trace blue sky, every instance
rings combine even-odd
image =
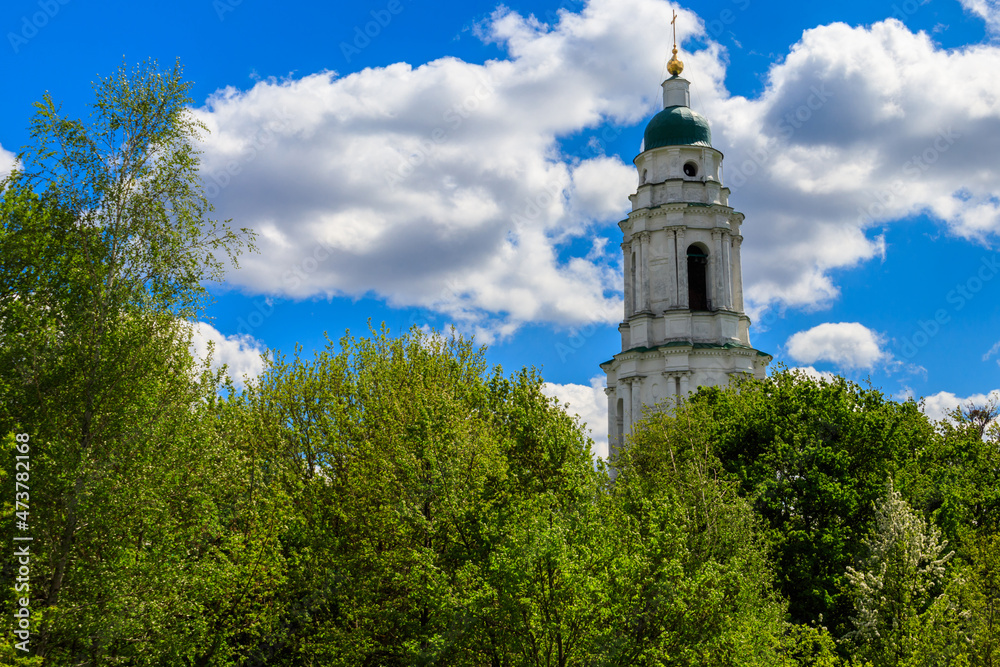
[[[258,230],[261,251],[229,273],[195,338],[200,348],[211,338],[236,375],[258,371],[260,349],[314,349],[345,331],[365,333],[369,319],[398,331],[413,325],[443,328],[453,324],[490,345],[489,358],[509,370],[532,364],[604,441],[600,363],[620,350],[616,327],[622,308],[619,222],[637,182],[632,165],[645,123],[656,111],[670,45],[669,16],[675,8],[693,107],[712,122],[714,145],[726,154],[725,175],[733,206],[744,213],[744,278],[754,344],[785,365],[867,379],[893,397],[926,397],[931,414],[1000,387],[1000,83],[1000,4],[995,0],[886,0],[804,4],[763,0],[726,0],[680,5],[654,0],[479,2],[278,3],[255,0],[180,0],[169,5],[69,0],[9,0],[0,9],[0,56],[6,101],[0,108],[0,171],[25,142],[33,104],[48,90],[72,116],[85,113],[95,78],[151,57],[168,66],[178,57],[193,84],[194,112],[213,130],[204,143],[204,181],[219,216]]]

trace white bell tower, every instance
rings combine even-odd
[[[683,69],[675,44],[668,70],[672,76],[662,83],[664,108],[646,126],[642,151],[634,160],[639,177],[629,217],[618,224],[623,232],[625,319],[619,326],[622,351],[600,366],[607,376],[609,453],[613,459],[645,406],[672,405],[700,386],[724,386],[736,375],[763,378],[771,356],[752,348],[749,338],[750,321],[744,312],[740,256],[742,215],[728,205],[729,189],[722,184],[722,153],[711,146],[711,131],[705,118],[690,109],[689,81],[679,77]]]

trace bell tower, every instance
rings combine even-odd
[[[668,70],[671,76],[662,83],[664,108],[651,119],[645,130],[642,150],[634,161],[638,174],[638,190],[629,197],[633,207],[627,219],[621,220],[625,302],[623,322],[619,326],[622,351],[600,366],[607,376],[609,447],[612,460],[636,421],[641,418],[643,407],[675,404],[700,386],[721,386],[742,375],[763,378],[771,356],[752,348],[749,338],[750,320],[744,312],[740,254],[744,216],[729,206],[729,189],[723,185],[723,154],[711,146],[711,130],[705,118],[690,108],[689,81],[681,77],[683,63],[677,59],[676,39]]]

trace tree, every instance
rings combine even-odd
[[[483,350],[456,336],[427,335],[415,330],[395,339],[382,330],[363,340],[349,336],[329,345],[312,360],[276,358],[258,384],[234,400],[252,423],[244,448],[262,455],[263,484],[283,488],[295,513],[280,538],[288,559],[286,595],[274,601],[283,614],[280,629],[262,644],[257,659],[266,664],[517,664],[527,649],[525,623],[530,623],[542,654],[564,629],[549,613],[570,617],[574,603],[572,590],[541,576],[570,563],[559,555],[581,549],[589,537],[577,520],[593,497],[595,481],[588,444],[577,425],[541,393],[541,378],[526,370],[505,378],[500,368],[486,369]]]
[[[1000,442],[990,437],[991,427],[984,428],[984,422],[976,423],[968,418],[968,409],[958,409],[952,413],[951,418],[937,423],[934,436],[921,447],[913,449],[908,460],[897,476],[898,486],[913,507],[934,520],[961,557],[969,557],[968,546],[979,539],[997,533],[1000,529]]]
[[[968,657],[970,639],[965,636],[968,613],[957,606],[953,591],[949,595],[947,564],[954,555],[935,526],[929,525],[912,510],[889,481],[884,497],[875,504],[875,526],[864,542],[868,552],[859,569],[847,567],[847,578],[851,588],[856,614],[851,620],[856,628],[843,638],[855,646],[855,656],[869,660],[875,667],[926,664],[953,665]]]
[[[195,365],[188,351],[189,329],[182,323],[198,314],[206,293],[201,281],[219,276],[224,265],[215,252],[234,257],[247,238],[208,218],[211,208],[201,191],[196,145],[199,128],[186,107],[188,90],[179,65],[164,73],[148,63],[97,82],[91,124],[63,117],[48,94],[38,106],[30,129],[34,144],[19,153],[19,166],[3,184],[0,196],[0,433],[25,432],[32,440],[31,524],[36,538],[31,585],[33,610],[41,624],[34,647],[46,663],[89,660],[147,664],[158,655],[173,656],[175,664],[201,653],[214,618],[246,587],[257,550],[243,550],[230,529],[253,519],[257,509],[234,503],[249,483],[246,466],[225,456],[210,414],[219,380]]]
[[[1000,415],[1000,401],[996,396],[992,396],[986,399],[984,403],[980,405],[970,402],[960,410],[961,421],[970,424],[978,433],[981,439],[986,437],[989,427],[996,422],[998,415]]]
[[[676,469],[647,465],[646,460],[675,460],[639,443],[613,490],[603,469],[595,469],[581,428],[541,392],[541,378],[527,370],[508,376],[485,365],[483,351],[464,339],[411,331],[395,339],[382,330],[363,340],[348,336],[329,345],[312,360],[276,358],[258,384],[231,401],[250,426],[241,450],[259,452],[262,486],[283,489],[292,512],[280,537],[287,584],[273,602],[282,615],[275,633],[260,644],[251,664],[396,665],[569,665],[833,664],[830,637],[821,630],[791,627],[782,620],[784,605],[773,593],[759,527],[734,483],[716,480],[719,463],[699,450],[676,451],[684,460]]]
[[[713,415],[699,402],[647,415],[636,427],[618,463],[619,473],[612,493],[615,503],[630,521],[618,531],[623,537],[616,566],[628,573],[621,578],[611,575],[616,588],[609,598],[617,622],[612,625],[613,664],[700,665],[750,665],[837,664],[831,639],[824,629],[785,624],[786,603],[772,590],[773,570],[768,560],[765,534],[749,502],[740,495],[740,486],[729,478],[713,449]]]
[[[854,565],[863,552],[863,540],[874,519],[873,503],[882,493],[885,481],[916,453],[928,449],[935,438],[934,429],[913,401],[900,404],[886,399],[878,390],[863,388],[840,377],[829,381],[813,379],[795,371],[779,371],[767,379],[742,381],[738,387],[702,389],[691,399],[691,408],[708,423],[707,441],[728,477],[738,482],[743,495],[769,528],[770,551],[779,592],[788,600],[791,617],[796,623],[822,623],[838,634],[847,631],[851,602],[844,592],[846,567]]]
[[[979,536],[970,547],[970,567],[967,574],[970,584],[971,599],[969,605],[974,623],[974,664],[990,667],[1000,665],[1000,535]]]

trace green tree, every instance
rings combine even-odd
[[[908,462],[898,476],[899,486],[914,507],[933,519],[959,554],[966,557],[966,546],[980,537],[1000,533],[1000,441],[995,437],[996,427],[981,417],[977,422],[974,415],[988,415],[993,409],[987,408],[968,408],[955,410],[949,419],[938,422],[935,435],[921,447],[914,449]]]
[[[985,667],[993,667],[1000,664],[1000,536],[990,535],[978,537],[969,549],[971,563],[967,573],[970,584],[971,597],[969,604],[974,624],[973,664]]]
[[[847,567],[847,577],[852,593],[856,615],[851,619],[856,629],[843,638],[854,645],[854,656],[870,661],[875,667],[905,665],[955,665],[967,662],[970,640],[966,637],[968,612],[959,607],[954,591],[947,591],[948,563],[954,555],[935,526],[930,525],[913,511],[889,481],[885,496],[875,504],[875,526],[864,542],[868,552],[859,569]]]
[[[98,82],[90,124],[63,117],[48,95],[39,105],[30,130],[34,143],[19,154],[19,168],[3,183],[0,198],[0,433],[27,432],[32,442],[31,521],[34,543],[31,595],[37,626],[32,648],[50,664],[89,662],[152,664],[203,658],[227,632],[253,632],[252,614],[240,612],[241,624],[218,621],[234,608],[252,608],[255,589],[274,584],[266,572],[273,557],[245,537],[254,532],[260,508],[238,502],[252,483],[249,465],[228,455],[213,414],[219,379],[194,363],[188,350],[190,330],[183,322],[197,314],[206,294],[201,281],[219,276],[224,265],[215,252],[234,257],[245,237],[208,218],[210,207],[202,192],[195,148],[199,127],[185,106],[189,101],[179,65],[164,73],[149,63]]]
[[[541,378],[527,370],[508,376],[485,365],[483,351],[462,338],[423,334],[416,330],[394,339],[383,330],[364,340],[347,336],[310,360],[277,358],[260,381],[232,403],[247,416],[246,450],[260,453],[263,486],[281,486],[293,511],[281,536],[287,585],[273,602],[282,614],[276,633],[264,641],[254,659],[263,664],[634,665],[835,664],[830,636],[820,629],[793,627],[783,621],[784,603],[774,595],[759,525],[734,483],[717,480],[721,468],[708,452],[691,447],[664,454],[654,425],[629,452],[633,457],[612,490],[604,469],[595,469],[581,427],[541,392]],[[704,449],[705,422],[701,422],[696,443]]]
[[[979,405],[971,401],[959,410],[959,417],[960,421],[968,424],[979,434],[980,438],[985,438],[990,430],[996,423],[998,415],[1000,415],[1000,399],[994,396],[987,398],[983,404]]]
[[[261,453],[268,484],[280,485],[296,513],[280,538],[288,563],[286,594],[275,602],[283,611],[281,630],[264,644],[260,658],[268,664],[519,664],[526,646],[524,613],[541,615],[530,622],[542,654],[553,644],[572,645],[571,633],[554,615],[570,616],[573,600],[566,601],[566,589],[542,577],[539,564],[568,563],[561,555],[580,548],[583,531],[560,532],[578,520],[575,511],[593,497],[595,481],[588,444],[577,425],[541,393],[541,379],[527,370],[505,378],[500,368],[486,369],[483,350],[460,338],[410,332],[396,339],[381,331],[364,340],[348,336],[319,353],[314,360],[277,358],[255,387],[236,399],[252,422],[245,449]],[[524,595],[512,595],[515,580],[524,582]]]
[[[792,620],[798,623],[823,623],[838,633],[846,632],[852,603],[844,591],[846,569],[862,556],[864,539],[874,519],[873,503],[883,492],[885,479],[898,471],[917,452],[927,450],[936,438],[934,429],[914,402],[898,403],[888,400],[876,389],[865,389],[840,377],[824,382],[797,372],[781,371],[764,380],[748,380],[731,389],[703,389],[691,399],[692,409],[708,420],[708,439],[727,476],[739,482],[742,493],[769,528],[770,549],[780,593],[788,599]]]
[[[837,661],[830,636],[822,629],[790,625],[784,621],[786,603],[775,594],[763,527],[713,451],[714,427],[711,412],[696,403],[649,415],[639,423],[618,463],[619,473],[612,495],[632,527],[619,529],[626,538],[616,549],[623,555],[617,564],[629,573],[619,578],[610,599],[619,620],[611,636],[619,639],[612,664],[699,665],[834,665]]]

